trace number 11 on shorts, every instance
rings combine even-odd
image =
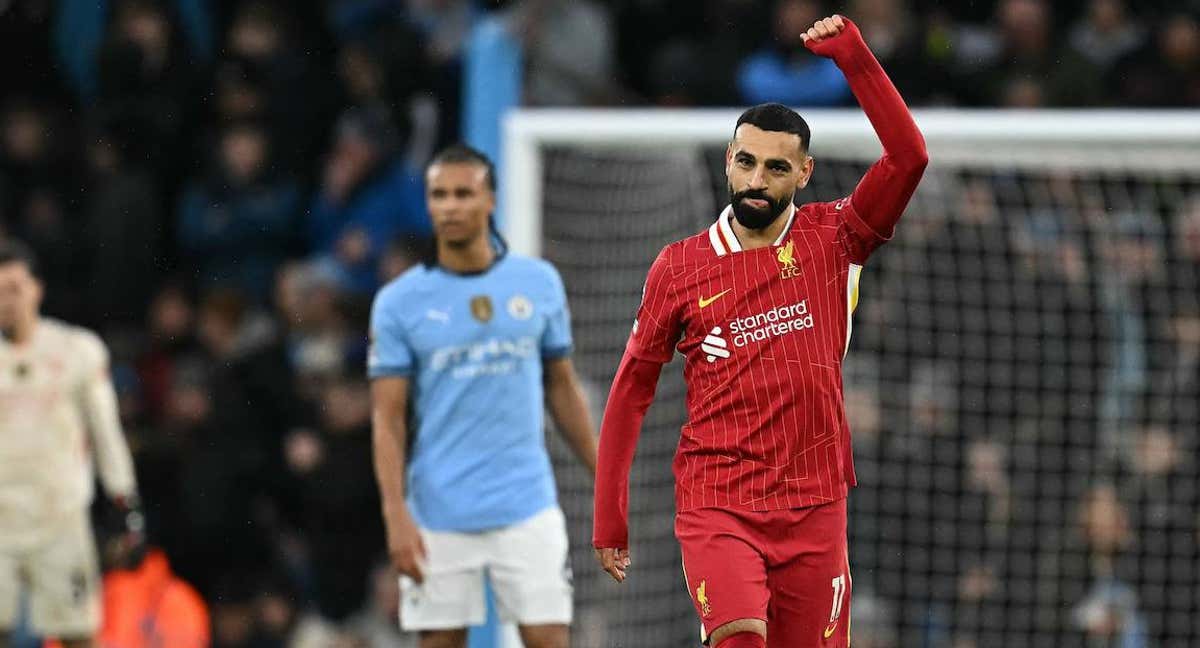
[[[840,616],[845,598],[845,590],[846,580],[845,575],[840,575],[832,580],[833,598],[829,623],[824,632],[824,638],[829,639],[836,629],[838,620]]]

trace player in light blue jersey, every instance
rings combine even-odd
[[[544,409],[547,405],[563,437],[594,476],[596,457],[595,435],[583,393],[569,356],[572,344],[568,306],[560,277],[548,262],[509,253],[492,226],[495,180],[491,162],[481,153],[462,146],[439,152],[426,171],[426,197],[436,236],[435,256],[386,285],[376,296],[371,315],[372,347],[367,364],[372,383],[375,468],[382,497],[391,560],[402,575],[402,619],[405,629],[421,631],[421,648],[462,647],[466,642],[466,627],[485,621],[484,577],[490,577],[501,619],[516,623],[527,648],[566,648],[572,611],[565,525],[543,436]]]

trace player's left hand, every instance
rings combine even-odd
[[[803,34],[802,38],[807,49],[818,55],[826,57],[835,57],[839,44],[848,40],[857,40],[861,38],[856,26],[848,19],[840,15],[835,15],[819,20]],[[856,37],[848,39],[844,37],[838,38],[843,35]]]
[[[626,579],[626,570],[631,564],[629,549],[609,548],[596,548],[595,551],[597,559],[603,569],[619,583]]]

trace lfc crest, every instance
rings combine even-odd
[[[706,580],[702,580],[696,590],[696,600],[699,605],[702,617],[708,617],[712,611],[709,599],[708,600],[706,589]]]
[[[780,273],[782,279],[789,279],[800,275],[801,271],[794,258],[794,240],[789,240],[785,246],[779,248],[777,252],[777,260],[781,267]]]
[[[486,323],[492,319],[494,311],[491,299],[485,295],[471,297],[470,304],[470,310],[473,317],[482,323]]]

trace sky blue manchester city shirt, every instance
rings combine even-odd
[[[375,297],[371,317],[372,348],[368,360],[369,377],[404,376],[411,378],[413,411],[408,434],[414,435],[407,467],[407,502],[419,525],[438,531],[477,531],[512,525],[557,503],[553,474],[544,441],[543,360],[568,356],[572,345],[569,314],[561,278],[549,262],[508,253],[484,273],[459,275],[438,267],[418,265],[385,286]]]

